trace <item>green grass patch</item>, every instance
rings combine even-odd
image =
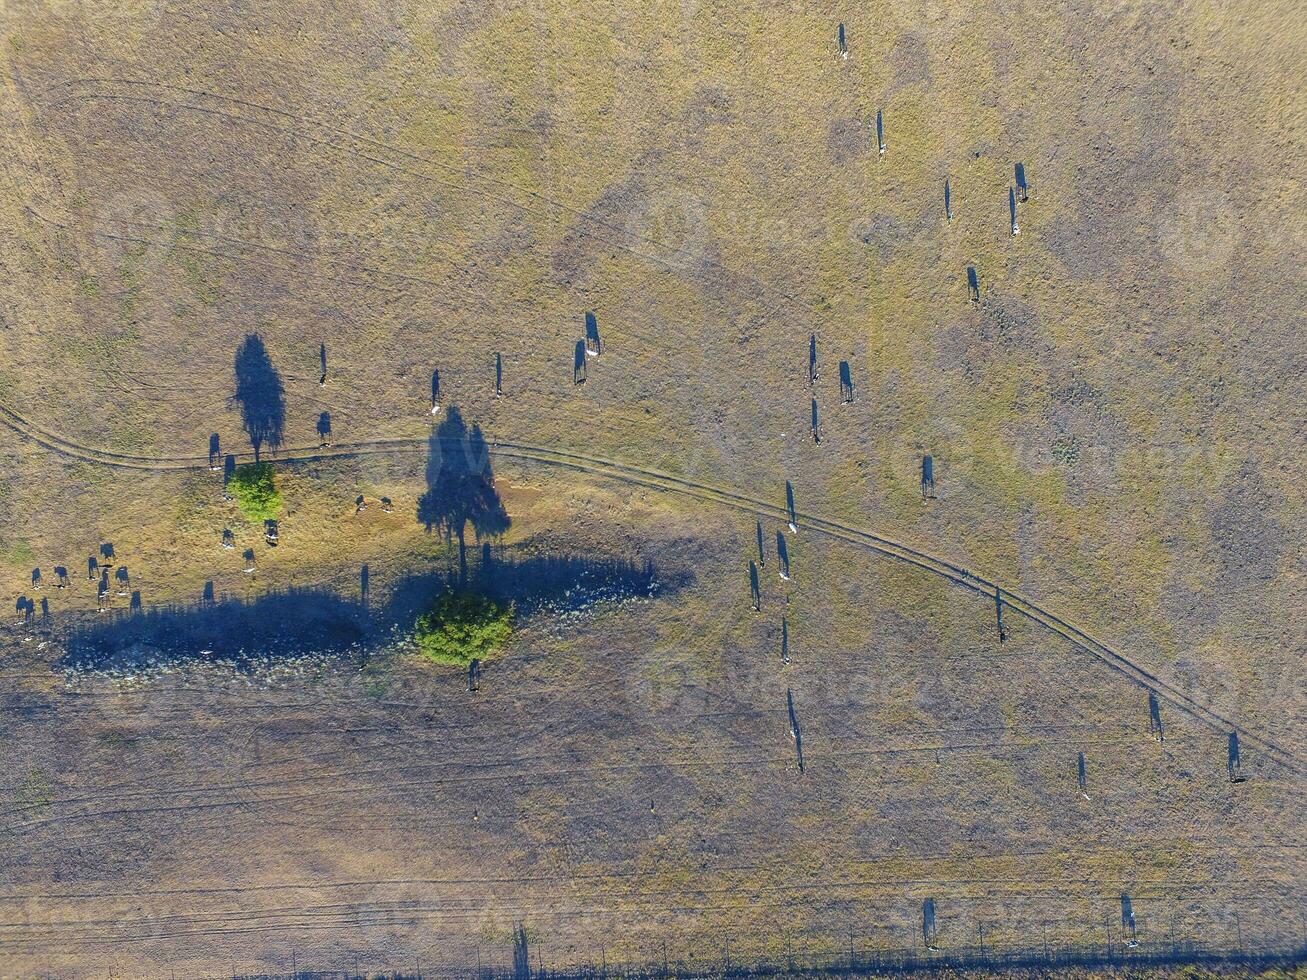
[[[419,616],[416,622],[413,637],[422,656],[437,663],[466,667],[473,659],[485,659],[497,653],[512,632],[513,609],[478,593],[450,591],[439,596],[429,611]]]
[[[78,283],[77,290],[84,298],[92,300],[100,298],[102,294],[102,289],[98,280],[94,275],[83,274]]]
[[[273,465],[267,463],[251,463],[238,466],[228,482],[228,488],[242,513],[248,520],[259,522],[276,518],[282,509],[282,499],[276,487]]]
[[[41,810],[51,805],[54,801],[54,794],[53,789],[46,775],[42,770],[33,768],[29,772],[25,781],[15,795],[14,800],[20,809],[31,810]]]
[[[27,541],[21,538],[11,539],[0,537],[0,562],[11,565],[25,567],[34,563],[36,559],[35,553]]]

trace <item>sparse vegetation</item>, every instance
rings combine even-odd
[[[19,809],[34,810],[44,809],[54,802],[54,793],[46,773],[42,770],[33,768],[28,773],[26,779],[15,795],[14,800]]]
[[[20,538],[9,539],[0,536],[0,561],[14,566],[26,568],[36,560],[36,556],[28,542]]]
[[[1080,454],[1080,446],[1077,440],[1071,436],[1059,436],[1052,444],[1051,450],[1054,457],[1067,466],[1072,466],[1078,461]]]
[[[78,284],[78,291],[85,299],[98,299],[102,294],[102,289],[97,278],[92,275],[83,275]]]
[[[999,950],[1113,949],[1122,967],[1171,942],[1253,950],[1300,941],[1302,782],[1243,734],[1293,741],[1304,464],[1297,447],[1300,242],[1307,186],[1296,180],[1303,33],[1286,4],[573,4],[316,4],[311,30],[294,6],[201,3],[179,18],[148,4],[15,3],[3,61],[5,156],[0,244],[0,729],[7,810],[39,759],[54,800],[5,817],[6,922],[4,962],[10,975],[291,973],[510,972],[515,933],[531,940],[518,972],[726,973],[809,954],[843,962],[902,946],[923,961],[922,901],[937,900],[941,957],[980,942]],[[1238,722],[1242,760],[1233,774],[1227,738],[1161,698],[1166,744],[1150,740],[1145,690],[1001,600],[899,560],[895,541],[1031,597],[1171,687]],[[437,595],[423,573],[450,569],[470,586],[517,602],[485,677],[416,656],[415,621]],[[536,594],[518,555],[649,558],[684,586],[596,617],[575,609],[602,588]],[[168,645],[138,641],[68,682],[65,629],[228,624],[242,596],[253,610],[157,674]],[[242,517],[218,489],[260,452],[280,470]],[[133,579],[97,616],[100,542],[113,540]],[[431,610],[424,629],[461,666],[497,620],[475,622],[461,643]],[[579,388],[566,375],[588,311],[604,341]],[[224,663],[267,652],[264,640],[294,650],[265,678]],[[809,769],[798,779],[783,694],[792,686]],[[1135,895],[1141,948],[1122,950],[1119,897]],[[311,605],[261,599],[292,585],[331,593]],[[266,550],[264,519],[279,490],[286,533]],[[937,499],[921,502],[923,454],[938,462]],[[815,332],[822,368],[812,385],[803,372]],[[779,530],[796,574],[780,579]],[[376,627],[354,651],[352,622]],[[984,295],[967,302],[967,265]]]
[[[513,608],[486,596],[469,591],[452,591],[441,594],[428,612],[419,616],[415,625],[414,639],[422,656],[437,663],[466,667],[473,659],[485,659],[497,653],[512,632]]]
[[[276,487],[274,469],[270,463],[251,463],[237,467],[228,484],[228,488],[242,513],[248,520],[255,522],[276,519],[282,509],[282,499]]]

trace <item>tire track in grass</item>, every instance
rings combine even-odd
[[[210,808],[238,803],[283,805],[286,801],[373,792],[382,784],[385,791],[401,797],[404,790],[423,792],[432,786],[544,778],[546,782],[589,778],[598,774],[708,768],[785,768],[792,759],[789,753],[753,758],[684,760],[679,762],[594,765],[552,770],[538,767],[553,756],[520,756],[488,762],[465,761],[462,751],[444,759],[374,768],[334,768],[324,765],[283,777],[245,778],[242,774],[229,781],[158,786],[124,783],[90,795],[59,798],[47,803],[11,806],[0,811],[0,820],[28,812],[73,807],[80,804],[103,806],[109,803],[194,798],[245,790],[253,799],[236,796],[211,802],[193,802],[154,807],[146,806],[76,811],[15,824],[17,830],[106,816],[127,816],[150,812]],[[860,758],[890,758],[941,753],[990,753],[1005,756],[1055,747],[1094,745],[1130,745],[1140,740],[1138,734],[1096,735],[1074,739],[1053,738],[1016,740],[1001,738],[983,741],[878,746],[874,748],[847,748],[848,739],[821,740],[826,749],[814,756],[812,769],[823,768],[823,762]],[[428,773],[450,770],[450,775],[433,775],[381,784],[367,778]],[[260,797],[258,790],[290,791],[293,787],[301,792],[274,797]],[[271,767],[304,758],[297,755],[261,763]],[[479,775],[477,770],[506,768],[511,771]],[[1176,736],[1177,741],[1195,741],[1195,736]],[[314,784],[324,784],[322,791],[313,789]]]
[[[196,895],[238,895],[269,892],[412,886],[472,886],[480,888],[490,885],[552,886],[564,881],[585,882],[596,888],[649,876],[647,870],[536,874],[524,877],[470,876],[380,878],[267,883],[255,885],[216,885],[179,888],[145,888],[124,892],[119,890],[0,894],[0,907],[19,902],[112,899],[125,897],[174,897]],[[950,851],[925,853],[859,852],[856,864],[862,868],[880,865],[951,863],[963,858],[977,862],[1004,863],[1015,859],[1030,860],[1051,857],[1071,857],[1061,846],[1049,845],[1041,848],[960,854]],[[861,881],[838,880],[836,884],[936,884],[959,880],[937,877],[924,877],[911,879],[868,879]],[[1030,881],[1037,884],[1070,881],[1090,882],[1097,879],[1058,877],[974,878],[968,881],[1016,883]],[[712,871],[723,876],[764,871],[768,865],[755,861],[745,864],[715,864]],[[1120,856],[1117,848],[1077,853],[1080,861]],[[1259,850],[1276,851],[1300,850],[1304,845],[1277,843],[1250,845]],[[1173,879],[1157,879],[1149,884],[1171,884]],[[1229,879],[1220,879],[1210,883],[1225,883]],[[666,894],[680,894],[667,889]]]
[[[197,105],[163,101],[134,96],[103,94],[89,94],[75,98],[146,104],[190,110],[215,116],[233,122],[294,135],[300,139],[341,153],[357,155],[362,159],[413,177],[467,193],[478,193],[465,185],[432,177],[365,153],[286,127]],[[596,239],[636,257],[658,265],[668,272],[679,273],[682,268],[677,264],[592,234]],[[646,337],[617,322],[605,328],[615,336],[634,336],[646,343],[654,355],[666,361],[674,358]],[[377,276],[414,284],[434,285],[429,281],[411,274],[371,270],[355,265]],[[149,244],[151,240],[127,236],[117,236],[99,233],[100,237]],[[763,293],[770,288],[757,281],[721,267],[722,276],[740,276],[756,284]],[[543,217],[525,205],[507,199],[497,198],[527,214]],[[179,245],[174,243],[173,247],[231,258],[236,257],[209,250]],[[774,319],[781,311],[776,306],[766,310],[762,323]],[[806,311],[807,307],[791,297],[785,297],[788,301],[797,303]],[[59,222],[46,218],[53,225],[60,226]],[[441,288],[451,288],[449,283],[441,283]],[[471,291],[471,287],[454,286],[458,288]],[[28,212],[36,215],[34,209],[27,207]]]
[[[562,909],[555,899],[529,901],[497,900],[469,900],[431,904],[405,899],[366,907],[345,904],[321,906],[301,905],[260,910],[168,915],[155,918],[65,920],[40,935],[18,933],[5,941],[11,946],[38,947],[55,941],[62,945],[120,945],[169,939],[295,931],[299,932],[425,924],[455,926],[483,922],[487,911],[563,920],[601,916],[615,919],[670,914],[736,913],[761,907],[776,909],[788,908],[814,890],[826,890],[832,886],[816,883],[797,886],[760,886],[699,892],[706,900],[674,903],[648,902],[617,895],[623,907],[616,907],[609,896],[583,896],[586,900],[599,902],[584,908]],[[1058,878],[1030,886],[1014,880],[1015,888],[992,887],[1002,881],[962,881],[963,893],[954,897],[961,901],[1000,898],[1044,899],[1112,899],[1121,893],[1115,888],[1102,888],[1100,881],[1084,881],[1085,888]],[[898,882],[846,886],[860,889],[862,902],[887,893],[901,899],[903,889],[959,883],[955,880],[909,879]],[[1250,903],[1295,897],[1296,890],[1288,888],[1221,894],[1220,901]],[[1213,882],[1168,884],[1165,891],[1142,888],[1140,897],[1211,893]],[[112,924],[140,927],[149,924],[149,931],[74,932],[70,930]],[[707,896],[729,892],[739,895],[736,901],[713,901]]]
[[[1243,741],[1301,776],[1307,768],[1298,755],[1211,710],[1093,636],[1023,596],[951,562],[871,532],[800,510],[796,515],[799,526],[882,554],[936,575],[973,592],[992,598],[1000,587],[1006,606],[1067,640],[1119,674],[1156,693],[1174,707],[1223,734],[1235,730]],[[774,520],[789,520],[784,506],[711,484],[581,453],[511,441],[490,441],[490,456],[557,466],[652,489],[697,498]],[[0,404],[0,422],[48,450],[89,462],[129,469],[158,471],[208,469],[208,456],[148,457],[87,448],[59,434],[41,428],[8,407]],[[342,444],[324,449],[290,448],[264,460],[273,463],[302,463],[333,459],[426,451],[429,439],[399,438]],[[253,461],[252,451],[233,454],[238,462]]]
[[[551,759],[547,756],[521,756],[485,764],[452,759],[380,769],[354,768],[289,777],[248,780],[239,775],[233,782],[101,794],[54,802],[51,806],[83,802],[99,804],[161,797],[159,805],[125,806],[108,809],[89,809],[12,824],[11,834],[29,834],[38,829],[100,819],[126,819],[158,814],[177,813],[198,814],[235,808],[264,823],[271,822],[254,812],[258,806],[336,807],[332,800],[375,794],[377,783],[359,779],[370,776],[408,774],[410,778],[385,784],[386,793],[402,800],[413,794],[425,801],[432,787],[494,785],[515,781],[554,783],[594,778],[599,774],[730,769],[793,769],[793,758],[787,751],[767,756],[582,766],[548,770],[531,765]],[[886,759],[938,754],[991,753],[1001,757],[1044,750],[1054,746],[1131,745],[1139,740],[1135,735],[1071,740],[1011,741],[1000,739],[978,742],[863,748],[828,747],[814,758],[823,770],[828,762],[869,758]],[[93,831],[74,838],[83,843],[104,838]],[[205,801],[204,794],[238,791],[233,795]],[[30,808],[18,807],[2,815],[12,817]],[[275,820],[280,825],[297,825],[297,821]],[[1196,741],[1196,736],[1179,736],[1180,741]],[[256,788],[277,791],[260,796]],[[451,770],[446,776],[431,773],[442,769]],[[510,772],[480,771],[508,768]],[[244,788],[250,797],[238,794]]]
[[[492,307],[497,300],[491,293],[451,279],[439,280],[410,273],[389,270],[359,261],[340,258],[320,251],[302,252],[278,248],[227,236],[140,222],[123,222],[135,227],[173,235],[173,240],[165,241],[136,234],[120,234],[92,230],[86,233],[91,237],[134,245],[163,246],[172,249],[270,269],[283,276],[288,274],[283,262],[292,261],[303,264],[298,274],[305,273],[328,282],[395,295],[404,287],[427,289],[442,295],[459,291]],[[675,361],[653,338],[618,321],[605,324],[605,334],[620,338],[634,339],[666,363]],[[389,290],[366,278],[346,279],[314,271],[313,262],[321,262],[330,266],[376,279],[394,280],[399,285]],[[61,220],[48,216],[27,203],[23,208],[34,220],[67,233],[74,231],[67,217]],[[196,241],[213,241],[252,253],[268,253],[271,257],[265,258],[250,254],[238,254],[180,242],[181,237]],[[514,317],[518,326],[558,326],[558,317],[535,315],[530,318]],[[444,304],[451,309],[460,309],[459,305],[451,299]]]
[[[807,314],[810,306],[798,297],[698,253],[694,253],[595,216],[542,193],[493,176],[469,174],[467,170],[290,111],[202,89],[194,89],[148,80],[105,76],[71,78],[47,88],[38,96],[52,106],[79,100],[103,99],[142,102],[222,116],[237,121],[294,134],[305,139],[399,172],[473,195],[486,197],[540,217],[545,217],[521,202],[491,188],[511,190],[549,208],[555,208],[590,227],[583,234],[677,273],[686,262],[702,263],[723,276],[739,278]],[[299,127],[276,124],[189,103],[118,95],[95,90],[78,92],[79,87],[112,85],[184,95],[252,110],[295,123]],[[387,154],[450,174],[457,181],[445,180],[372,154]],[[625,241],[642,242],[668,254],[665,259],[635,249]],[[323,138],[323,134],[332,134],[357,146],[348,146]],[[63,89],[71,93],[60,99],[52,97]],[[317,130],[319,137],[308,136],[302,129]],[[368,153],[356,147],[368,147]]]
[[[211,794],[240,789],[257,798],[259,789],[294,785],[302,786],[325,780],[333,783],[369,774],[364,769],[341,768],[336,751],[319,753],[294,752],[295,770],[292,777],[278,777],[277,770],[288,758],[273,759],[243,766],[236,782],[200,782],[185,784],[162,784],[157,777],[129,780],[101,787],[96,794],[57,798],[51,805],[61,811],[79,804],[103,806],[112,801],[151,799],[201,798]],[[1074,744],[1111,742],[1132,743],[1139,738],[1128,726],[1100,726],[1036,725],[1012,733],[986,726],[913,731],[917,744],[883,745],[870,752],[841,748],[851,740],[839,736],[829,741],[834,751],[822,752],[822,759],[862,755],[893,756],[946,751],[951,754],[994,751],[1001,755],[1072,743],[1047,737],[1071,729],[1082,733]],[[414,735],[430,739],[437,730],[445,732],[461,730],[461,726],[450,723],[437,728],[390,723],[357,730],[363,734],[380,736],[360,746],[374,755],[412,744]],[[463,758],[468,753],[463,749],[452,759],[428,759],[424,764],[401,766],[386,772],[432,771]],[[725,716],[759,717],[776,713],[759,710],[745,710],[722,713],[707,712],[697,720],[709,722]],[[1009,735],[986,742],[960,743],[958,736]],[[0,818],[12,817],[30,808],[20,807],[0,810]],[[830,721],[831,711],[818,711],[813,717],[818,721]],[[310,728],[296,733],[297,737],[313,736],[315,730]],[[258,769],[266,774],[252,780],[251,773]],[[525,764],[539,760],[518,758],[512,761]],[[1025,736],[1019,741],[1009,740],[1012,735]],[[64,814],[75,820],[81,813]],[[296,705],[306,711],[311,705]],[[1192,740],[1192,736],[1181,736],[1181,740]],[[311,761],[323,764],[306,767]]]

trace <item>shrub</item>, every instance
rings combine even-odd
[[[474,659],[484,659],[496,653],[511,633],[513,609],[485,596],[470,592],[450,591],[439,596],[429,611],[419,616],[415,624],[414,639],[422,655],[437,663],[466,666]]]
[[[228,488],[245,517],[252,521],[264,521],[276,518],[281,511],[282,499],[275,485],[273,465],[266,463],[251,463],[237,467],[229,480]]]

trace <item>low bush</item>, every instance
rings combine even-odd
[[[266,463],[250,463],[237,467],[228,481],[228,490],[234,498],[243,515],[249,520],[259,522],[276,519],[281,511],[282,499],[276,488],[273,465]]]
[[[513,609],[483,595],[462,591],[443,592],[428,611],[417,618],[413,637],[421,654],[434,662],[466,667],[473,659],[485,659],[497,652],[512,632]]]

